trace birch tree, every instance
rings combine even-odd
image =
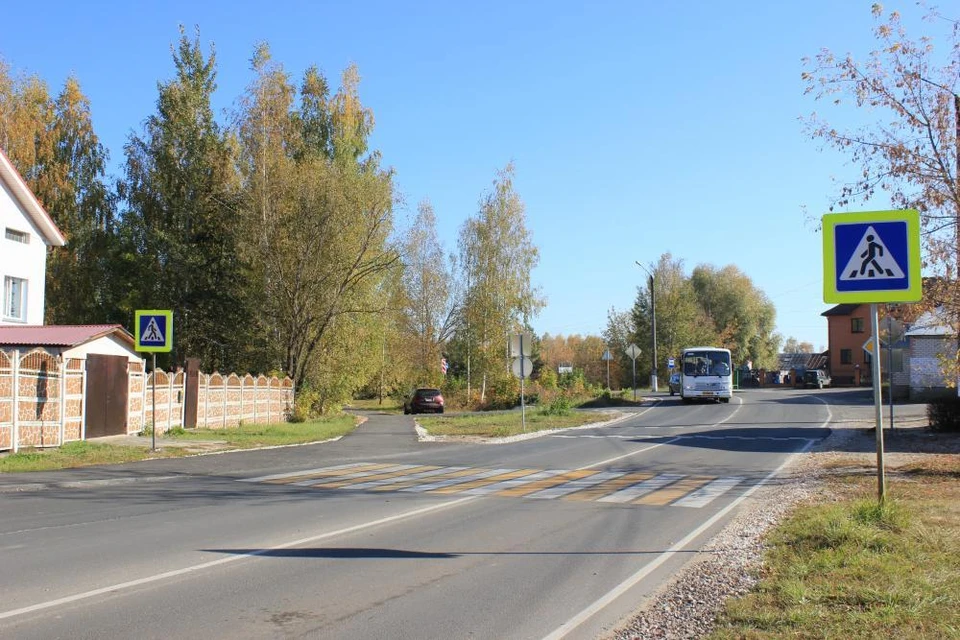
[[[459,241],[459,263],[462,269],[465,291],[461,323],[458,329],[459,339],[465,343],[472,377],[480,379],[480,401],[485,402],[488,379],[501,380],[507,376],[506,360],[508,335],[521,329],[545,305],[539,290],[531,283],[531,272],[539,261],[539,253],[526,226],[523,203],[513,186],[514,167],[511,163],[497,174],[492,191],[482,197],[477,215],[467,220],[461,229]]]

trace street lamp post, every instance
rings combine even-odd
[[[652,362],[650,383],[652,392],[658,392],[657,359],[657,343],[656,316],[655,281],[654,274],[642,264],[638,261],[635,261],[637,265],[644,269],[649,275],[651,306],[651,332]]]

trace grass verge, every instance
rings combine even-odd
[[[177,429],[163,435],[181,442],[217,440],[225,442],[231,448],[247,448],[295,444],[325,440],[341,436],[353,430],[356,425],[355,417],[348,415],[341,415],[315,421],[302,423],[246,424],[234,428],[218,429],[201,429],[187,430]]]
[[[524,431],[520,411],[457,415],[417,415],[417,422],[432,435],[443,436],[460,436],[505,437],[544,430],[567,428],[609,420],[615,417],[616,413],[580,412],[571,412],[564,415],[549,414],[541,410],[534,409],[526,411],[526,426]]]
[[[0,457],[0,473],[7,473],[54,470],[96,465],[125,463],[147,459],[180,457],[196,453],[199,448],[190,448],[189,443],[218,442],[216,449],[238,449],[295,444],[325,440],[344,435],[355,429],[356,423],[354,416],[342,415],[305,423],[251,424],[218,430],[204,429],[189,430],[177,429],[163,434],[156,451],[151,451],[149,446],[136,446],[88,441],[69,442],[60,447],[43,449],[26,449]],[[179,443],[170,445],[169,440]]]
[[[859,468],[834,469],[827,479],[827,501],[801,507],[768,537],[768,548],[759,584],[751,593],[728,602],[712,639],[793,638],[960,638],[960,465],[955,454],[931,455],[925,462],[903,467],[888,475],[888,499],[882,506],[877,502],[875,478]]]

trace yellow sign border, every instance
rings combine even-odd
[[[149,353],[154,352],[171,352],[173,343],[173,310],[136,310],[134,326],[135,348],[136,351]],[[144,316],[163,316],[166,320],[166,329],[165,342],[163,346],[145,346],[141,345],[140,326],[140,318]]]
[[[858,303],[915,302],[922,299],[922,290],[920,240],[920,224],[918,211],[910,209],[865,212],[824,214],[822,218],[823,250],[823,298],[825,303]],[[905,222],[907,226],[907,260],[908,286],[904,289],[894,290],[838,291],[836,285],[836,257],[835,229],[837,225],[880,222],[901,222]]]

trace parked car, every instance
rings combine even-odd
[[[670,376],[668,385],[671,397],[672,396],[680,392],[681,384],[681,377],[680,373],[674,373]]]
[[[404,402],[404,414],[413,414],[431,412],[440,413],[444,413],[444,399],[440,390],[435,388],[419,388]]]
[[[803,373],[803,387],[815,387],[821,389],[831,385],[831,377],[823,370],[816,369],[818,370],[808,370]]]

